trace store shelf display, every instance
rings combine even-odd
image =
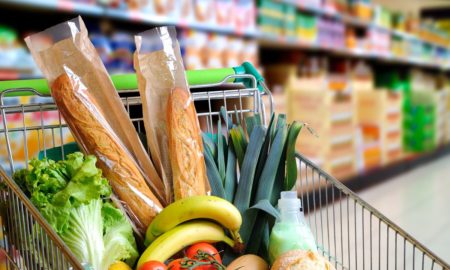
[[[265,45],[292,48],[322,50],[329,53],[337,53],[354,57],[402,63],[431,68],[446,69],[450,68],[450,57],[448,52],[449,37],[431,26],[419,23],[416,18],[408,18],[401,14],[394,14],[382,6],[374,5],[369,1],[352,1],[347,6],[337,1],[327,1],[305,0],[301,1],[285,0],[274,1],[270,0],[255,1],[251,0],[227,1],[218,0],[212,1],[201,1],[179,0],[176,5],[169,1],[151,1],[146,4],[141,4],[137,1],[92,1],[50,0],[37,1],[23,0],[4,0],[4,4],[58,11],[136,22],[152,25],[172,24],[184,28],[223,34],[249,37]],[[363,42],[362,46],[350,47],[343,46],[342,39],[348,39],[345,33],[349,33],[353,27],[360,28],[371,33],[366,35],[367,41]],[[395,39],[395,43],[401,42],[405,52],[401,54],[393,42],[383,42],[381,53],[379,41]],[[408,58],[413,54],[417,59]],[[330,44],[330,40],[339,42]]]
[[[41,73],[37,69],[29,53],[24,47],[18,40],[18,35],[16,31],[12,28],[5,25],[0,25],[0,80],[7,80],[23,78],[28,77],[37,76]]]
[[[369,91],[355,91],[357,122],[358,126],[361,130],[362,140],[362,144],[359,148],[363,157],[363,170],[368,170],[373,168],[383,166],[401,160],[403,156],[402,137],[402,93],[389,91],[385,89],[373,89]]]
[[[81,15],[87,15],[142,23],[152,25],[175,25],[184,28],[245,36],[254,36],[256,27],[255,23],[254,2],[251,0],[229,1],[231,5],[222,3],[223,1],[204,1],[178,0],[176,4],[171,1],[124,1],[120,0],[116,1],[88,1],[66,0],[44,0],[40,1],[24,0],[6,0],[2,3],[16,6],[64,12],[68,12]],[[229,21],[225,20],[222,12],[216,10],[223,10],[224,6],[228,10],[233,10],[228,15]]]

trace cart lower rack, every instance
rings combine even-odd
[[[29,160],[39,152],[47,155],[47,149],[62,145],[70,141],[70,133],[51,99],[32,89],[15,88],[2,92],[0,102],[1,119],[0,136],[1,154],[7,153],[3,166],[0,170],[0,180],[2,187],[0,192],[1,220],[3,238],[0,249],[7,258],[6,269],[82,269],[84,268],[10,177],[14,171],[22,166],[27,166]],[[449,265],[378,211],[372,207],[334,178],[323,171],[301,155],[297,154],[298,170],[297,188],[302,199],[307,221],[315,237],[321,253],[338,269],[450,269]],[[265,92],[261,92],[256,78],[251,75],[236,75],[226,77],[220,83],[192,86],[193,97],[196,104],[200,122],[204,130],[211,131],[219,116],[220,107],[224,106],[231,117],[243,118],[245,114],[260,113],[264,116],[266,112],[272,110],[270,94],[263,86]],[[143,124],[141,102],[135,91],[127,91],[122,95],[124,104],[138,132],[143,133]],[[9,104],[6,95],[29,93],[33,97],[22,104]],[[245,81],[245,84],[230,81]],[[16,126],[10,124],[14,119]],[[24,145],[19,150],[17,145]],[[61,152],[64,157],[64,147]]]

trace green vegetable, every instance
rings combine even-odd
[[[258,126],[254,128],[249,140],[249,144],[246,151],[242,166],[239,184],[238,184],[234,201],[235,206],[237,207],[242,214],[249,208],[250,204],[250,195],[252,192],[253,186],[253,182],[257,164],[257,160],[258,159],[254,158],[259,156],[264,140],[266,130],[263,126]]]
[[[297,122],[293,122],[289,128],[286,155],[286,176],[284,186],[284,190],[291,190],[295,185],[297,178],[297,164],[295,156],[295,151],[297,138],[303,126],[303,125]]]
[[[245,135],[245,133],[241,125],[238,126],[234,126],[230,131],[230,135],[234,151],[235,151],[238,162],[240,168],[242,168],[242,166],[247,146],[247,139]]]
[[[207,177],[211,187],[211,191],[212,195],[217,196],[223,198],[225,198],[225,192],[221,178],[219,172],[215,163],[214,158],[208,148],[204,147],[204,153],[206,168]]]
[[[226,176],[224,186],[226,198],[227,200],[232,202],[234,199],[235,189],[237,184],[236,161],[236,157],[233,149],[231,145],[228,148],[227,160],[226,169]]]
[[[242,214],[243,222],[240,230],[240,234],[246,246],[246,252],[259,254],[261,256],[268,258],[268,246],[269,232],[273,225],[277,212],[275,206],[280,196],[280,192],[284,190],[290,190],[294,187],[297,176],[297,171],[295,155],[295,147],[298,136],[303,124],[296,122],[289,125],[284,114],[276,115],[272,114],[267,130],[262,124],[261,116],[256,113],[245,118],[244,123],[240,123],[237,111],[235,113],[237,123],[233,123],[233,119],[229,117],[225,109],[221,108],[220,115],[222,119],[228,126],[228,143],[223,139],[214,141],[212,146],[210,139],[206,144],[205,154],[208,171],[208,178],[213,190],[220,190],[220,194],[224,193],[227,200],[232,201]],[[219,122],[218,129],[218,136],[212,134],[212,138],[222,136],[223,126]],[[235,256],[226,249],[224,256],[228,261]],[[213,150],[217,155],[212,155]]]
[[[87,263],[95,269],[106,270],[114,261],[123,260],[133,267],[134,261],[139,257],[131,225],[121,211],[110,204],[109,200],[111,193],[111,188],[106,179],[102,177],[102,171],[95,166],[96,160],[95,156],[85,156],[79,152],[68,155],[64,161],[40,160],[34,159],[30,161],[31,170],[20,170],[14,174],[14,179],[65,243],[82,263]]]
[[[223,138],[222,131],[222,127],[220,119],[218,122],[217,147],[217,162],[219,173],[221,179],[223,184],[225,183],[225,177],[226,169],[225,164],[224,145],[226,146],[226,142],[223,142],[226,140]]]

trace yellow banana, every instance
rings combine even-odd
[[[222,241],[231,246],[231,247],[235,247],[234,241],[226,236],[222,227],[216,223],[204,220],[197,220],[184,223],[163,234],[157,238],[146,249],[139,259],[137,266],[137,270],[146,262],[153,260],[164,262],[184,248],[195,243],[202,242],[213,243]]]
[[[224,199],[217,197],[204,195],[206,196],[196,196],[190,197],[176,201],[165,208],[155,218],[149,226],[146,232],[145,245],[149,245],[157,237],[184,222],[195,219],[209,219],[214,221],[229,229],[233,239],[238,243],[242,242],[239,234],[239,230],[242,223],[242,218],[238,209],[231,203]]]

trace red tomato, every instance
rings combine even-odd
[[[204,252],[213,256],[217,262],[222,263],[222,261],[219,253],[216,248],[212,245],[207,243],[198,243],[189,247],[186,251],[186,255],[188,258],[195,259],[199,259],[197,258],[198,252],[199,250]]]
[[[170,262],[167,267],[167,270],[183,270],[189,269],[186,267],[182,267],[183,263],[185,266],[186,264],[189,265],[187,262],[187,258],[178,258],[180,259],[176,259]],[[201,269],[198,267],[194,268],[197,269]]]
[[[177,259],[172,261],[167,265],[167,269],[170,270],[182,270],[181,265],[181,260],[183,259]]]
[[[141,270],[167,270],[167,267],[162,263],[158,261],[149,261],[145,263],[138,269]]]
[[[209,254],[213,256],[217,262],[222,263],[222,261],[219,253],[216,248],[212,245],[207,243],[198,243],[189,247],[186,251],[186,255],[188,258],[195,259],[199,259],[197,258],[198,254],[198,251],[201,251],[205,253]]]

